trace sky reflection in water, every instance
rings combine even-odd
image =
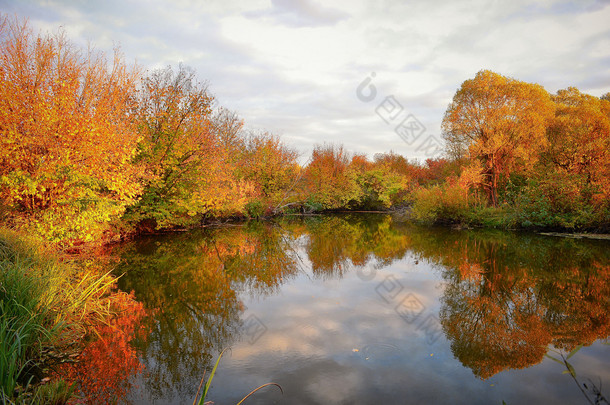
[[[135,386],[127,396],[130,403],[191,404],[204,369],[210,369],[219,353],[225,346],[232,349],[221,362],[208,397],[217,404],[235,404],[254,387],[272,380],[284,388],[284,396],[274,387],[258,392],[248,403],[324,404],[421,403],[588,403],[563,366],[543,356],[552,345],[568,352],[581,343],[586,346],[570,359],[580,382],[610,385],[610,348],[604,343],[610,332],[610,247],[607,241],[576,240],[497,231],[429,229],[410,226],[388,215],[350,215],[287,219],[145,239],[117,247],[114,254],[122,259],[116,269],[122,290],[133,291],[149,312],[132,343],[145,369],[133,378]]]

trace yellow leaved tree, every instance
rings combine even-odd
[[[130,115],[133,107],[137,70],[126,65],[117,51],[110,64],[102,53],[79,49],[68,41],[62,32],[55,34],[35,34],[26,22],[0,15],[0,204],[6,220],[16,226],[29,229],[40,234],[51,241],[68,245],[101,239],[108,228],[108,223],[122,214],[126,205],[132,203],[139,193],[138,168],[130,163],[135,151],[138,135]]]
[[[478,162],[481,168],[482,187],[486,191],[490,205],[497,206],[500,175],[530,169],[538,158],[538,153],[546,142],[546,127],[554,112],[554,106],[549,95],[542,86],[512,79],[484,69],[476,74],[474,79],[466,80],[457,91],[445,114],[442,125],[444,137],[448,145],[448,150],[457,157],[467,157]]]

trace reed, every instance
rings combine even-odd
[[[203,375],[193,403],[193,405],[211,405],[214,403],[211,401],[207,401],[205,400],[220,361],[223,355],[227,349],[224,349],[220,354],[214,365],[214,366],[208,379],[205,383],[204,389],[201,397],[199,396],[205,379],[205,370]],[[248,398],[258,391],[266,387],[271,386],[275,386],[279,388],[283,395],[283,390],[281,386],[276,383],[270,382],[262,385],[254,389],[239,401],[236,405],[241,405]]]
[[[64,361],[80,347],[81,341],[91,327],[104,321],[112,314],[110,293],[115,283],[115,278],[108,273],[102,274],[92,267],[80,266],[60,260],[57,253],[46,249],[43,244],[6,229],[0,230],[0,403],[30,402],[37,397],[36,403],[46,402],[40,398],[53,396],[51,392],[59,390],[66,393],[71,391],[60,383],[43,385],[39,383],[42,378],[54,365]]]

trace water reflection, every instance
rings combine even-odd
[[[571,239],[556,239],[504,232],[450,232],[439,230],[432,232],[421,229],[411,248],[422,256],[440,265],[443,278],[447,282],[443,296],[440,317],[455,356],[481,378],[488,378],[507,368],[520,369],[539,363],[550,345],[570,351],[578,345],[588,345],[597,339],[608,337],[610,331],[610,252],[605,243],[575,241]]]
[[[136,337],[145,338],[147,332],[142,326],[142,321],[146,314],[142,304],[134,301],[129,294],[119,294],[113,298],[112,306],[118,315],[107,324],[99,326],[96,331],[96,339],[87,345],[83,352],[78,355],[78,363],[66,362],[60,365],[56,373],[70,384],[77,384],[85,404],[105,404],[116,403],[125,399],[133,388],[132,377],[143,369],[136,352],[130,342]]]
[[[254,295],[263,295],[275,292],[283,281],[296,271],[297,263],[291,250],[289,237],[277,227],[270,224],[251,223],[247,226],[218,229],[142,240],[120,248],[121,261],[115,272],[126,274],[119,280],[119,287],[126,291],[134,291],[136,298],[155,311],[154,316],[147,319],[150,333],[145,339],[135,339],[134,343],[146,368],[146,387],[157,398],[175,391],[175,395],[191,395],[193,388],[197,386],[204,369],[209,367],[220,350],[234,344],[242,327],[241,315],[245,309],[238,297],[239,290],[245,290]]]
[[[415,387],[413,373],[442,381],[450,368],[459,384],[478,384],[454,369],[449,356],[443,369],[425,368],[412,357],[418,351],[427,352],[425,340],[416,343],[417,336],[374,289],[389,273],[412,291],[426,304],[426,311],[438,314],[446,337],[447,350],[476,376],[484,380],[508,369],[521,369],[540,363],[550,344],[568,351],[580,344],[587,345],[610,334],[610,251],[606,242],[574,240],[515,233],[418,228],[393,219],[391,215],[340,215],[285,218],[272,223],[254,223],[144,239],[118,247],[114,253],[122,259],[115,272],[122,275],[120,289],[133,292],[149,314],[141,323],[141,333],[132,342],[146,370],[140,374],[140,389],[132,389],[132,402],[178,403],[192,400],[202,374],[223,348],[234,347],[235,368],[225,367],[228,391],[244,384],[250,389],[263,382],[254,376],[282,381],[293,395],[287,403],[316,403],[314,398],[341,398],[340,391],[325,397],[322,390],[339,390],[332,378],[351,376],[358,383],[342,399],[352,396],[353,403],[364,403],[370,399],[398,402],[402,391],[425,392],[420,381]],[[313,390],[304,384],[309,378],[327,388]],[[362,278],[353,270],[365,269],[376,277]],[[233,393],[217,393],[223,400],[234,401]],[[260,339],[251,332],[257,327],[266,334]],[[413,270],[416,262],[424,264],[422,273]],[[271,399],[262,395],[261,404]],[[437,348],[437,358],[445,350]],[[435,393],[434,383],[427,385]],[[220,375],[218,387],[224,384]],[[411,385],[404,383],[409,375]]]

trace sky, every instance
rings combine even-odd
[[[207,82],[219,105],[234,111],[244,120],[246,129],[277,134],[306,160],[315,144],[343,144],[347,150],[369,155],[392,150],[409,158],[422,160],[442,153],[441,124],[444,112],[461,83],[485,69],[520,80],[542,84],[550,93],[571,86],[598,97],[610,90],[610,1],[466,1],[444,0],[414,1],[362,0],[321,1],[317,0],[66,0],[0,0],[0,12],[27,18],[34,29],[43,33],[56,31],[61,26],[74,43],[110,53],[118,45],[127,60],[150,70],[183,64],[196,70],[199,80]]]

